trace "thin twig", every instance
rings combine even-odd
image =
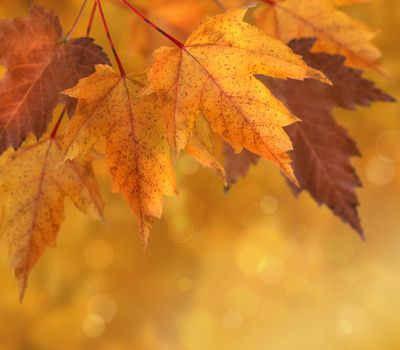
[[[73,24],[70,29],[65,36],[65,41],[67,41],[76,27],[83,14],[85,8],[87,4],[87,0],[84,0],[77,17],[76,18]],[[66,112],[66,107],[64,107],[52,131],[50,135],[50,139],[55,139],[62,121]]]
[[[87,3],[87,0],[84,0],[79,12],[79,13],[70,29],[65,36],[65,41],[68,40],[74,30],[79,22],[79,21],[81,18]]]
[[[225,6],[220,2],[222,1],[217,0],[213,0],[213,2],[221,9],[219,10],[225,11],[227,10]]]
[[[122,63],[116,50],[111,36],[110,34],[108,25],[106,20],[104,14],[101,3],[101,0],[95,0],[97,1],[97,5],[99,9],[100,14],[103,24],[110,46],[112,50],[119,69],[121,76],[121,77],[125,77],[126,75],[125,71],[123,67]]]
[[[88,26],[87,25],[86,37],[89,37],[91,32],[92,27],[94,18],[97,8],[97,1],[94,1],[94,2],[90,16]]]
[[[119,0],[124,4],[133,12],[154,29],[167,38],[177,46],[181,49],[184,48],[184,44],[182,43],[171,35],[160,28],[155,24],[147,18],[132,5],[129,1],[125,0]]]
[[[64,116],[66,112],[66,108],[65,106],[61,113],[56,123],[56,124],[51,133],[50,136],[51,139],[55,139],[56,136],[62,121]]]

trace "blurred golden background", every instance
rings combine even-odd
[[[366,244],[325,207],[319,208],[307,193],[297,199],[293,197],[284,179],[273,165],[263,162],[256,167],[226,195],[218,178],[187,156],[181,158],[178,168],[179,198],[167,199],[164,217],[155,227],[148,252],[143,253],[133,216],[121,197],[110,193],[110,184],[102,164],[97,163],[97,171],[106,203],[107,224],[103,225],[85,217],[69,203],[56,249],[48,250],[33,272],[24,303],[19,305],[17,283],[7,265],[7,251],[3,245],[0,251],[0,350],[86,349],[111,350],[249,350],[339,349],[385,350],[400,349],[400,106],[396,104],[377,104],[369,109],[362,108],[354,112],[337,111],[336,115],[359,143],[364,158],[353,160],[365,187],[358,192],[362,203],[360,211],[367,238]],[[391,79],[370,75],[386,91],[400,99],[400,41],[400,2],[396,0],[376,0],[370,4],[356,6],[348,10],[356,17],[382,32],[376,41],[384,54],[384,66]],[[155,32],[150,37],[130,12],[111,1],[103,1],[113,36],[126,67],[134,70],[145,63],[134,50],[147,48],[149,42],[156,47],[165,43]],[[71,25],[80,7],[81,0],[37,1],[58,13],[66,30]],[[3,19],[27,15],[29,1],[0,0],[0,14]],[[93,35],[101,45],[109,50],[100,22],[96,16]],[[76,36],[84,35],[89,9],[75,32]],[[168,21],[179,21],[178,16],[163,22],[162,7],[156,20],[169,30]],[[189,31],[196,26],[197,15],[193,14],[184,24]],[[203,0],[211,11],[217,11],[211,1]],[[136,1],[145,7],[147,1]]]

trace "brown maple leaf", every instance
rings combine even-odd
[[[108,64],[108,60],[101,48],[93,43],[93,39],[87,38],[80,38],[65,41],[58,17],[52,12],[47,12],[39,6],[31,5],[29,17],[0,21],[0,63],[8,68],[5,76],[0,82],[0,154],[10,146],[17,148],[27,137],[32,131],[38,138],[45,132],[52,117],[52,113],[57,104],[61,102],[66,103],[68,111],[72,113],[76,102],[71,99],[65,100],[59,96],[62,91],[75,85],[81,78],[93,73],[95,64],[101,63]]]
[[[300,54],[308,65],[321,71],[333,82],[332,86],[308,79],[303,82],[292,80],[287,81],[265,77],[259,77],[287,107],[292,113],[303,121],[286,127],[293,144],[295,150],[289,153],[293,161],[293,167],[301,189],[309,191],[316,201],[320,204],[326,204],[334,213],[352,226],[358,233],[363,234],[357,210],[359,203],[354,189],[362,184],[350,162],[350,157],[361,155],[355,142],[348,134],[346,130],[337,124],[332,115],[332,110],[337,106],[348,109],[353,109],[356,105],[367,106],[376,101],[393,102],[393,98],[376,87],[374,83],[362,77],[362,71],[344,66],[345,57],[323,53],[310,53],[316,39],[301,39],[292,41],[289,45],[296,53]],[[241,169],[247,169],[254,160],[250,158],[245,165],[239,162]],[[228,155],[226,163],[233,162],[232,155]],[[292,185],[293,190],[297,193],[301,192]]]
[[[304,39],[293,40],[288,44],[295,52],[302,56],[304,61],[310,66],[322,71],[332,81],[333,85],[329,86],[320,84],[320,91],[325,91],[324,95],[328,103],[332,106],[338,106],[347,109],[354,109],[358,106],[369,106],[374,102],[395,102],[395,99],[377,87],[373,81],[363,78],[363,70],[350,68],[345,65],[346,61],[345,57],[338,55],[332,55],[325,53],[312,53],[312,49],[315,45],[316,39],[312,38],[302,38]]]
[[[245,149],[241,152],[237,154],[234,150],[228,143],[224,143],[223,152],[224,150],[224,165],[226,172],[228,187],[232,186],[235,183],[241,178],[246,176],[252,165],[256,165],[259,160],[258,156]]]

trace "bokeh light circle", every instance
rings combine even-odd
[[[229,330],[236,330],[240,328],[242,326],[243,320],[241,313],[236,310],[229,310],[224,313],[222,321],[224,328],[228,329]]]
[[[272,196],[268,195],[262,198],[260,202],[260,207],[262,211],[266,214],[271,214],[275,213],[278,207],[278,202],[276,198]]]
[[[85,320],[83,321],[82,328],[83,332],[89,337],[91,338],[95,338],[99,337],[104,333],[105,327],[105,321],[99,316],[95,314],[92,314],[87,316]]]
[[[389,184],[394,180],[396,173],[396,168],[394,164],[387,162],[383,160],[379,157],[374,157],[368,161],[366,168],[366,175],[369,182],[374,185],[379,186],[385,186]]]
[[[391,163],[400,161],[400,131],[394,130],[388,130],[381,133],[378,137],[376,141],[376,152],[379,157],[384,161]]]
[[[87,307],[88,314],[95,315],[99,316],[102,319],[107,323],[113,320],[116,315],[117,311],[117,306],[115,300],[111,296],[104,294],[97,294],[99,295],[92,296],[88,302]]]
[[[168,230],[168,234],[171,240],[177,243],[185,243],[189,241],[193,238],[194,234],[194,229],[193,225],[191,221],[188,217],[184,216],[177,216],[170,220]]]

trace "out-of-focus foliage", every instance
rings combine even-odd
[[[30,9],[29,17],[11,20],[1,20],[0,25],[0,39],[1,45],[0,62],[7,68],[7,72],[0,82],[1,103],[0,108],[0,133],[1,137],[0,152],[2,153],[9,147],[18,148],[31,132],[39,138],[44,134],[50,121],[54,110],[58,103],[65,103],[68,110],[72,116],[75,106],[75,102],[60,95],[63,91],[74,86],[82,78],[93,73],[95,64],[109,64],[108,60],[101,48],[95,45],[91,39],[85,38],[80,38],[63,42],[64,38],[62,29],[57,16],[52,11],[47,12],[43,8],[33,5]]]
[[[400,143],[400,105],[377,104],[372,109],[335,113],[339,120],[358,142],[364,158],[354,161],[365,188],[358,191],[362,204],[360,211],[367,238],[366,244],[325,208],[319,208],[306,193],[294,200],[283,178],[273,166],[264,162],[251,169],[249,175],[237,183],[228,194],[224,194],[221,182],[211,171],[203,169],[188,156],[180,159],[178,183],[181,193],[178,199],[167,200],[164,217],[155,227],[148,253],[143,253],[131,211],[119,196],[110,194],[110,185],[101,162],[96,165],[107,207],[106,212],[107,224],[103,225],[83,216],[68,201],[65,222],[60,233],[57,250],[48,250],[31,277],[30,292],[21,306],[18,301],[16,283],[6,264],[6,250],[1,247],[0,266],[1,295],[0,302],[0,350],[8,349],[193,350],[244,350],[343,349],[390,350],[399,348],[400,268],[400,179],[399,175]],[[400,58],[397,34],[400,30],[400,3],[396,0],[377,0],[372,3],[347,9],[358,18],[381,30],[377,43],[384,54],[384,66],[391,80],[372,76],[382,88],[399,98]],[[135,70],[143,62],[131,52],[133,16],[116,3],[104,2],[116,44],[129,71]],[[69,28],[82,1],[61,1],[37,1],[60,14],[63,27]],[[26,15],[29,1],[0,1],[1,18]],[[104,48],[108,46],[97,16],[93,33]],[[76,31],[76,36],[84,34],[86,25],[84,19]]]

